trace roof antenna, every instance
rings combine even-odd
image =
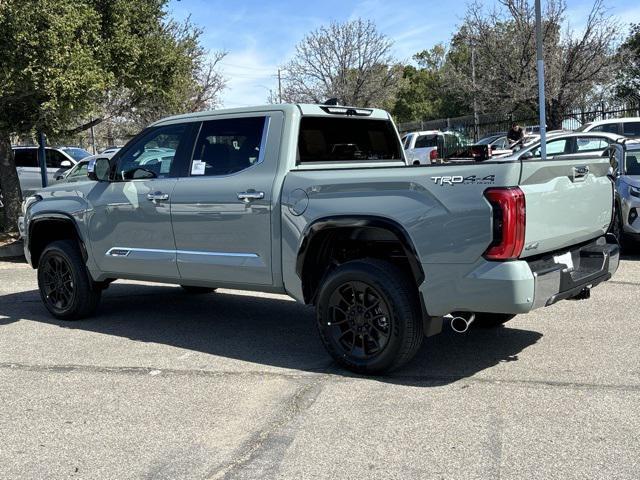
[[[324,105],[335,106],[336,106],[339,104],[337,98],[330,98],[324,102]]]

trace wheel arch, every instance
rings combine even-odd
[[[406,263],[406,267],[415,281],[416,286],[424,281],[425,276],[415,245],[405,228],[396,221],[387,217],[368,215],[341,215],[323,217],[315,220],[305,228],[297,255],[296,264],[296,273],[302,283],[302,289],[305,303],[314,303],[320,280],[331,268],[331,264],[322,264],[323,261],[338,261],[331,255],[331,251],[339,240],[354,242],[381,244],[392,244],[402,251],[403,259],[395,258]],[[356,256],[347,259],[363,258]]]
[[[27,245],[30,255],[32,267],[37,268],[41,254],[49,243],[58,240],[69,239],[76,240],[80,248],[83,260],[86,264],[88,258],[88,254],[79,228],[76,222],[71,215],[59,212],[44,212],[36,215],[30,219],[28,228]]]

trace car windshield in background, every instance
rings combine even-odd
[[[61,150],[63,151],[74,159],[74,160],[78,161],[91,155],[91,153],[81,148],[62,148]]]
[[[403,159],[396,133],[391,122],[383,120],[357,119],[348,118],[304,117],[301,122],[298,146],[300,163],[336,161],[354,161],[399,160]]]
[[[633,149],[626,152],[626,174],[633,176],[640,176],[640,149]]]

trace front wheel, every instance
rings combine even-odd
[[[349,261],[334,270],[321,285],[317,303],[317,325],[322,342],[329,353],[341,366],[358,373],[379,374],[399,367],[409,361],[419,349],[423,338],[423,327],[416,289],[409,276],[389,262],[372,259]]]
[[[77,243],[71,240],[61,240],[53,242],[46,246],[39,260],[37,273],[39,290],[43,302],[48,310],[54,317],[65,320],[74,320],[89,316],[95,312],[101,296],[101,290],[90,278]]]

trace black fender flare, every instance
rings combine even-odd
[[[425,275],[416,249],[407,231],[396,221],[385,217],[368,215],[339,215],[323,217],[315,220],[305,227],[296,260],[296,273],[301,280],[302,278],[304,265],[308,251],[314,237],[319,233],[329,229],[353,227],[358,228],[377,228],[387,230],[394,234],[398,238],[402,245],[414,276],[418,285],[424,281]]]

